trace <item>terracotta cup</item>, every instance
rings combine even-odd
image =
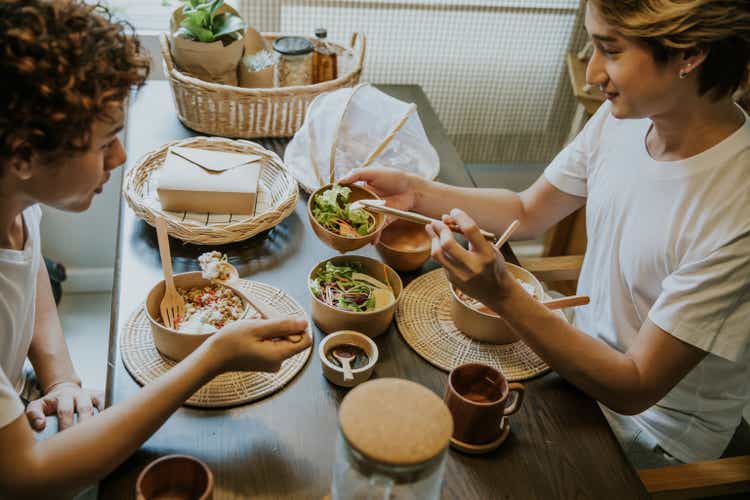
[[[522,404],[524,393],[524,386],[519,383],[508,383],[503,374],[494,368],[478,363],[467,363],[453,369],[450,373],[444,399],[454,419],[454,427],[453,438],[464,443],[478,445],[490,443],[499,438],[502,432],[501,423],[503,418],[516,412]],[[516,396],[511,403],[510,393],[516,393]]]
[[[151,462],[139,475],[136,484],[136,500],[152,500],[160,499],[211,500],[213,496],[214,481],[213,474],[205,463],[193,457],[186,455],[168,455]]]

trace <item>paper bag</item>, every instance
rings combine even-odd
[[[179,70],[184,73],[205,81],[236,86],[238,84],[237,67],[242,57],[244,48],[242,37],[225,46],[219,41],[208,43],[188,39],[173,35],[179,28],[184,16],[180,7],[173,12],[170,23],[172,55]],[[217,13],[226,12],[237,14],[236,10],[226,4],[218,9]]]
[[[258,182],[262,167],[259,155],[243,154],[204,150],[195,148],[174,146],[169,149],[159,177],[157,189],[162,208],[169,211],[186,212],[254,215],[257,198]]]
[[[273,54],[272,50],[265,41],[259,32],[251,27],[247,27],[244,37],[244,55],[241,62],[238,66],[238,74],[239,86],[247,88],[271,88],[277,86],[276,77],[276,64],[271,65],[259,70],[254,70],[248,60],[263,50]]]

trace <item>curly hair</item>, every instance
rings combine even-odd
[[[682,51],[689,51],[698,48],[708,49],[708,55],[698,71],[699,91],[701,95],[711,92],[716,99],[733,93],[747,78],[750,61],[750,1],[746,0],[589,0],[601,14],[607,23],[615,27],[621,34],[644,41],[650,48],[656,60],[663,63]]]
[[[114,21],[110,13],[102,6],[86,4],[78,0],[0,0],[0,137],[0,175],[5,163],[13,158],[28,161],[33,154],[53,159],[60,154],[82,152],[90,147],[92,125],[95,120],[111,119],[111,112],[121,107],[132,88],[142,85],[149,71],[150,59],[139,43],[128,24]]]

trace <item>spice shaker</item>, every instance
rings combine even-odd
[[[420,384],[403,379],[387,378],[365,382],[349,392],[340,405],[338,434],[332,486],[332,500],[355,499],[437,499],[440,495],[445,464],[446,452],[453,429],[452,416],[441,398]]]
[[[313,54],[312,69],[312,83],[318,83],[331,80],[336,79],[338,75],[337,60],[337,54],[335,48],[327,41],[327,30],[323,28],[319,28],[314,31],[316,38],[314,44],[315,46]]]
[[[307,85],[312,83],[312,53],[314,48],[312,43],[304,37],[286,36],[276,39],[273,43],[274,50],[280,54],[279,69],[279,86],[286,86]]]

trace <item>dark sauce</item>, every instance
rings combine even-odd
[[[338,359],[334,358],[333,351],[335,350],[344,353],[349,353],[349,357],[351,358],[350,365],[352,369],[360,368],[366,366],[370,359],[363,349],[358,346],[351,344],[338,344],[327,350],[325,355],[327,360],[337,367],[342,368],[342,366]]]

